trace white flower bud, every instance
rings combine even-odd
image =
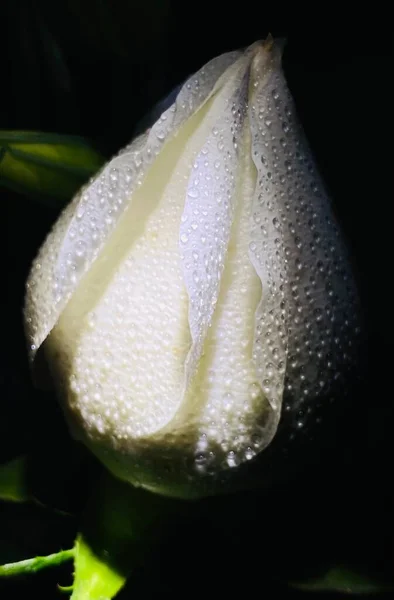
[[[245,464],[253,463],[276,435],[286,401],[298,407],[312,406],[327,397],[356,360],[357,301],[348,259],[329,201],[297,119],[281,66],[281,48],[271,41],[255,43],[245,51],[225,54],[207,64],[183,86],[176,100],[147,133],[139,137],[108,164],[67,207],[43,245],[30,274],[26,303],[26,328],[33,354],[42,346],[71,429],[118,477],[161,493],[196,497],[236,486]]]

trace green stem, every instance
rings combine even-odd
[[[0,566],[0,577],[8,577],[32,574],[46,568],[59,566],[65,562],[74,558],[74,548],[45,556],[41,556],[12,563],[5,564]]]

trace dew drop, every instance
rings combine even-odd
[[[251,438],[252,444],[255,448],[259,447],[261,443],[261,439],[259,435],[255,434],[253,434]]]
[[[251,447],[247,447],[246,451],[245,452],[245,457],[247,460],[251,460],[254,456],[255,454]]]
[[[223,404],[224,408],[226,411],[230,411],[232,407],[233,403],[233,397],[231,393],[229,392],[225,394],[223,398]]]
[[[118,169],[114,168],[112,168],[110,172],[110,178],[112,182],[116,182],[118,179]]]
[[[229,467],[233,467],[237,466],[238,462],[237,457],[234,451],[230,451],[227,455],[227,463]]]
[[[195,456],[195,461],[196,465],[202,466],[206,464],[208,459],[207,458],[206,454],[202,453],[200,453]]]
[[[194,199],[198,198],[199,194],[198,190],[195,188],[190,188],[187,193],[189,197],[190,197]]]
[[[161,141],[165,139],[165,132],[162,130],[158,130],[155,132],[156,134],[157,139]]]
[[[76,215],[76,216],[78,220],[82,219],[83,216],[85,212],[85,207],[80,205],[78,208]]]
[[[249,387],[249,392],[250,396],[252,399],[256,399],[259,396],[260,392],[260,388],[258,384],[256,383],[252,383]]]

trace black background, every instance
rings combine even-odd
[[[134,578],[123,597],[151,597],[164,592],[180,598],[187,594],[236,597],[239,588],[244,595],[299,596],[272,581],[316,572],[331,563],[343,562],[356,565],[365,572],[391,574],[394,562],[394,532],[392,478],[393,383],[391,357],[393,326],[391,293],[392,191],[393,106],[390,87],[392,76],[392,42],[388,12],[375,3],[365,8],[323,2],[289,8],[280,3],[243,2],[236,5],[200,2],[76,0],[47,3],[22,0],[4,0],[0,5],[0,129],[27,129],[85,135],[108,157],[129,141],[139,120],[180,81],[217,54],[247,45],[270,34],[287,38],[283,65],[303,125],[331,194],[354,259],[366,318],[369,351],[363,391],[351,400],[344,435],[337,434],[337,423],[332,423],[332,437],[339,436],[336,450],[327,455],[316,450],[317,463],[291,483],[279,486],[264,496],[249,494],[227,504],[209,503],[183,525]],[[76,507],[90,485],[85,466],[95,470],[88,457],[70,449],[67,435],[53,399],[33,389],[28,372],[21,314],[25,281],[31,261],[57,212],[0,188],[1,225],[5,251],[3,255],[0,438],[1,463],[23,451],[35,454],[43,463],[37,474],[48,501],[55,497],[65,508]],[[35,509],[0,505],[0,553],[23,547],[24,556],[55,551],[60,539],[65,547],[73,542],[75,522],[44,516]],[[8,600],[18,593],[45,598],[56,598],[55,582],[68,583],[68,570],[63,574],[45,575],[0,587],[0,597]]]

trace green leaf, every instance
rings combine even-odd
[[[54,477],[49,468],[48,464],[33,465],[36,461],[32,460],[31,456],[21,456],[3,465],[0,465],[0,500],[11,502],[20,503],[28,502],[60,516],[67,517],[71,516],[71,513],[60,509],[43,501],[37,493],[37,484],[39,483],[37,475],[39,469],[44,470],[46,478],[52,477],[51,482],[53,488]]]
[[[337,592],[358,595],[377,593],[381,593],[394,590],[394,583],[390,585],[386,582],[379,581],[367,575],[364,575],[347,568],[337,566],[328,569],[325,574],[320,577],[302,582],[292,582],[289,586],[305,591],[316,592]]]
[[[21,456],[4,465],[0,465],[0,500],[3,500],[15,502],[25,502],[30,500],[26,476],[27,466],[27,457]]]
[[[64,136],[56,134],[39,132],[9,131],[0,131],[0,185],[18,192],[50,203],[55,207],[60,207],[66,200],[70,199],[87,180],[97,172],[104,162],[104,158],[85,140],[77,136]]]
[[[73,586],[73,591],[72,598],[76,600],[111,598],[121,589],[127,579],[127,574],[121,570],[118,571],[116,567],[108,561],[105,556],[99,556],[93,551],[88,541],[81,535],[76,539],[75,550],[75,582]]]
[[[84,524],[75,544],[74,582],[72,600],[110,600],[122,588],[131,572],[142,560],[152,544],[163,532],[163,527],[171,514],[178,506],[179,502],[158,496],[124,483],[105,473],[97,486],[87,507]]]

